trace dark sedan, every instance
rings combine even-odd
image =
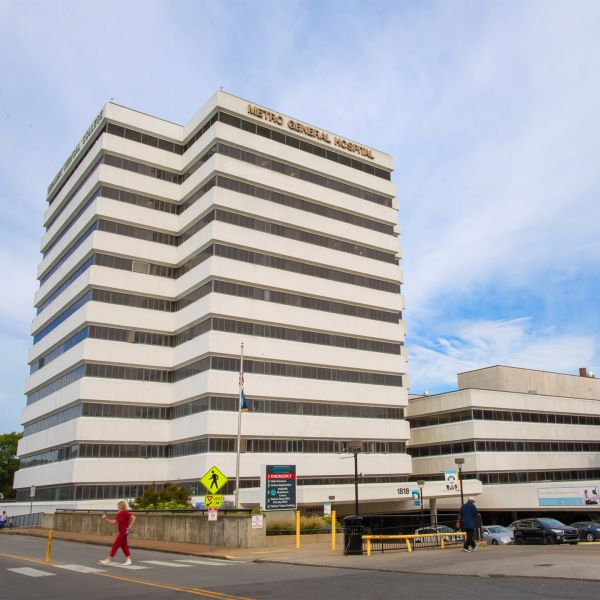
[[[577,529],[567,526],[556,519],[548,518],[533,518],[529,519],[524,519],[511,524],[514,534],[515,544],[535,543],[552,544],[563,544],[561,543],[577,544],[579,540],[579,534]]]
[[[592,542],[600,538],[600,523],[588,521],[581,521],[581,522],[572,523],[571,527],[577,529],[579,533],[579,539],[583,540],[587,540],[588,542]]]

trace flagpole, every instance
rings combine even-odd
[[[240,390],[238,404],[238,424],[237,433],[236,456],[236,479],[235,502],[235,508],[239,510],[239,490],[240,462],[240,453],[241,431],[242,398],[243,392],[243,357],[244,345],[242,341],[241,345],[240,364],[240,382],[239,380]]]

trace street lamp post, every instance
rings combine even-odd
[[[420,506],[421,520],[420,518],[421,523],[421,527],[423,527],[424,523],[424,516],[423,512],[424,508],[423,487],[426,481],[422,480],[418,480],[417,483],[420,489]]]
[[[355,499],[355,515],[359,516],[358,488],[358,455],[363,449],[363,445],[362,441],[351,441],[348,443],[344,443],[341,448],[342,453],[349,453],[353,455],[354,461],[354,477]],[[351,458],[349,457],[343,457],[346,458]]]
[[[458,468],[458,478],[460,490],[461,506],[462,507],[464,503],[463,487],[462,474],[462,465],[464,464],[465,460],[464,458],[460,457],[459,458],[455,458],[455,460],[454,461]]]

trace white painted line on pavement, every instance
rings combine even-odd
[[[191,565],[185,564],[180,564],[172,562],[152,560],[147,560],[143,561],[139,561],[144,563],[145,564],[150,564],[159,566],[163,566],[179,568],[191,567]]]
[[[196,559],[177,559],[176,562],[196,564],[200,565],[217,566],[230,566],[229,562],[221,561],[212,561]]]
[[[56,564],[53,563],[53,566],[64,569],[77,572],[84,573],[96,573],[105,572],[103,569],[86,566],[83,565],[71,564],[66,565]]]
[[[148,569],[148,567],[141,565],[135,564],[127,566],[117,562],[112,562],[107,565],[107,566],[125,569],[130,570],[141,570]]]
[[[48,572],[29,567],[23,567],[19,568],[8,568],[7,570],[30,577],[37,577],[52,576],[56,574],[54,573]]]

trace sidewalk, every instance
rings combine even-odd
[[[298,550],[293,545],[267,548],[215,548],[211,551],[208,545],[136,539],[133,535],[128,544],[134,548],[222,559],[252,562],[273,562],[304,566],[399,572],[451,576],[558,578],[600,581],[600,571],[597,567],[600,557],[600,543],[581,543],[576,546],[561,545],[555,546],[481,546],[476,553],[463,553],[460,547],[449,547],[445,549],[420,549],[411,553],[400,551],[374,552],[372,556],[360,555],[344,556],[342,550],[343,537],[339,538],[336,552],[330,549],[330,542],[305,544]],[[109,547],[114,537],[57,531],[53,531],[53,539],[97,544]],[[20,528],[15,530],[5,530],[1,535],[24,535],[48,538],[48,530],[39,528],[31,529]]]

